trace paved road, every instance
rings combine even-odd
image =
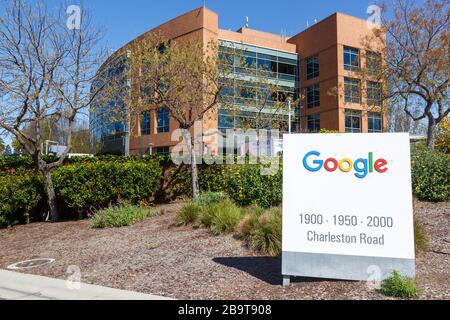
[[[0,270],[0,299],[7,300],[167,300],[166,298],[138,293],[97,286],[94,285],[82,284],[79,290],[70,290],[66,281],[38,276],[18,273],[4,270]]]

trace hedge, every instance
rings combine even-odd
[[[221,192],[225,193],[237,204],[241,206],[256,205],[266,208],[280,205],[282,201],[282,170],[281,166],[275,175],[261,175],[262,165],[247,165],[232,165],[206,166],[202,167],[200,174],[200,187],[201,191]]]
[[[159,185],[159,180],[162,175],[160,158],[142,159],[138,160],[129,158],[111,158],[107,159],[87,159],[75,161],[75,163],[66,165],[56,169],[52,173],[54,185],[60,211],[63,218],[72,218],[93,208],[98,209],[120,201],[126,201],[136,204],[140,201],[151,200],[155,195]],[[45,211],[45,204],[46,193],[41,175],[34,170],[23,169],[27,166],[26,157],[21,157],[19,168],[10,168],[6,171],[0,171],[0,227],[8,227],[17,223],[22,223],[28,220],[39,222],[42,218],[41,213]]]
[[[126,201],[136,204],[141,201],[153,201],[166,202],[182,196],[187,197],[191,196],[190,166],[174,167],[167,158],[155,157],[110,157],[81,158],[69,159],[65,165],[53,171],[54,184],[60,209],[65,217],[72,218],[74,214],[86,213],[92,208],[103,208],[112,203]],[[223,192],[239,206],[257,205],[264,208],[279,206],[282,201],[282,167],[273,175],[261,175],[261,165],[237,165],[227,165],[199,166],[200,191]],[[33,165],[28,157],[0,157],[0,227],[25,222],[29,216],[32,221],[41,219],[40,213],[45,211],[45,192],[41,176],[32,169]],[[431,201],[447,201],[450,197],[449,183],[450,177],[450,156],[438,152],[432,153],[417,147],[412,154],[412,171],[414,195],[420,200]]]
[[[82,211],[92,207],[104,207],[111,203],[121,200],[130,202],[136,204],[138,201],[146,199],[155,194],[158,186],[158,180],[161,175],[161,168],[158,162],[127,162],[123,163],[115,162],[99,162],[97,163],[84,163],[64,166],[56,170],[53,175],[55,189],[58,199],[63,202],[67,208]]]
[[[412,172],[413,190],[414,194],[419,200],[432,201],[432,202],[447,201],[450,197],[450,155],[438,152],[430,152],[424,148],[418,147],[413,150],[412,157]]]
[[[11,174],[5,175],[0,174],[0,227],[8,227],[15,224],[28,222],[34,218],[33,215],[41,203],[42,204],[45,200],[45,193],[43,187],[43,181],[41,176],[37,175],[32,172],[20,169]]]

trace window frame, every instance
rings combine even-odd
[[[371,76],[377,75],[381,67],[382,59],[382,58],[381,54],[373,51],[366,51],[366,69],[369,75],[373,75]]]
[[[318,55],[314,55],[316,56],[312,56],[306,59],[306,79],[309,80],[316,78],[320,76],[320,59]],[[310,73],[310,66],[312,70]]]
[[[306,104],[308,109],[314,108],[316,107],[320,107],[321,103],[320,90],[320,83],[309,86],[309,87],[306,88]],[[310,95],[314,98],[310,102]]]
[[[344,70],[349,71],[358,71],[360,70],[361,62],[361,57],[360,59],[361,54],[361,50],[356,48],[345,46],[344,47]],[[347,58],[346,60],[347,55],[349,55],[350,63],[346,63]],[[357,65],[354,65],[353,62],[355,60],[351,59],[353,58],[356,57]]]
[[[311,133],[319,133],[321,130],[321,118],[320,114],[313,114],[315,115],[311,115],[307,116],[307,123],[308,131]],[[311,125],[312,123],[313,130],[311,130]],[[317,127],[317,123],[318,121],[318,125]]]
[[[348,77],[344,77],[344,95],[345,103],[361,104],[361,80]],[[358,93],[357,98],[355,98],[355,92],[357,92]],[[347,87],[351,85],[351,88]],[[357,90],[354,90],[356,86]],[[351,93],[350,95],[348,94]]]
[[[362,112],[358,110],[346,109],[345,112],[345,132],[348,133],[362,133]],[[354,126],[354,118],[358,118],[359,120],[359,128]],[[349,116],[351,119],[351,126],[347,126],[347,120]]]
[[[141,113],[140,130],[140,135],[143,136],[147,136],[152,134],[151,127],[151,113],[150,111],[146,111]],[[147,120],[146,115],[148,115],[148,127],[146,126],[144,126],[145,120]]]
[[[383,114],[380,112],[368,112],[368,132],[371,133],[382,133],[384,132],[383,125]],[[380,130],[374,129],[374,122],[371,121],[380,121]],[[377,117],[374,117],[374,115],[377,115]],[[371,127],[371,123],[372,125],[372,130]]]
[[[165,108],[162,108],[157,110],[157,133],[169,133],[170,131],[170,112],[169,110]],[[162,115],[166,115],[167,117],[167,121],[163,121],[161,118]],[[162,125],[161,122],[164,122]],[[164,114],[161,113],[164,112]]]
[[[370,106],[382,106],[382,85],[380,82],[374,81],[367,81],[366,86],[366,94],[367,104]]]

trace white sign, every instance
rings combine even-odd
[[[307,134],[305,135],[286,135],[284,139],[283,240],[283,275],[288,276],[305,276],[363,280],[367,280],[366,270],[373,265],[381,268],[384,278],[395,269],[406,275],[415,276],[414,259],[413,210],[409,134]]]

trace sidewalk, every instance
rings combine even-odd
[[[0,270],[0,300],[92,300],[169,300],[162,297],[108,288],[94,285],[82,284],[80,290],[68,290],[66,281],[38,276],[18,273],[9,271]]]

